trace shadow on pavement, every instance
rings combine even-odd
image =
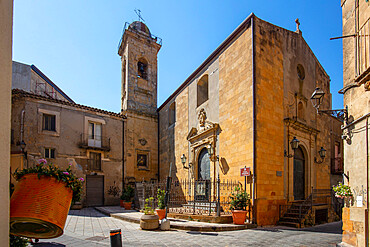
[[[187,234],[200,235],[217,236],[218,236],[218,233],[213,233],[203,232],[193,231],[190,231],[186,232]]]
[[[110,217],[108,216],[103,214],[95,209],[96,208],[90,207],[91,208],[87,207],[89,208],[85,208],[78,210],[70,210],[68,215],[76,216],[93,217],[98,217],[96,218],[105,217]]]
[[[36,243],[32,244],[32,246],[45,247],[64,247],[67,245],[51,242],[45,242],[41,243]]]
[[[258,231],[280,232],[285,231],[299,231],[316,232],[325,233],[338,234],[342,234],[342,221],[337,221],[339,222],[335,222],[323,224],[311,227],[303,228],[297,228],[281,226],[260,228],[251,229],[251,230]]]

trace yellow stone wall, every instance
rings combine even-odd
[[[281,32],[274,27],[256,18],[255,19],[255,42],[256,90],[256,115],[257,119],[256,130],[256,172],[257,180],[256,193],[258,198],[256,203],[257,209],[257,223],[262,225],[273,224],[277,221],[278,217],[279,204],[284,200],[284,181],[282,176],[276,176],[276,171],[284,171],[284,126],[283,122],[284,114],[283,101],[284,97],[283,56],[283,52]]]
[[[244,185],[244,177],[240,177],[240,168],[246,166],[251,168],[253,174],[253,117],[252,62],[252,31],[250,26],[245,30],[222,52],[219,57],[219,119],[219,123],[222,130],[219,136],[219,153],[222,164],[228,167],[228,171],[225,175],[222,171],[220,177],[222,181],[226,179],[235,181],[239,181]],[[247,186],[247,192],[249,193],[250,186]]]
[[[365,246],[365,231],[369,232],[370,225],[365,226],[365,212],[367,205],[367,194],[369,181],[367,181],[367,175],[370,171],[367,171],[367,151],[369,148],[366,144],[366,139],[370,137],[366,135],[366,118],[352,125],[342,133],[348,137],[344,142],[344,172],[349,174],[350,180],[345,182],[351,187],[355,201],[354,205],[348,208],[343,211],[343,236],[342,241],[353,246]],[[369,102],[370,98],[369,85],[370,84],[369,77],[365,80],[356,80],[367,74],[369,76],[369,72],[365,73],[356,69],[357,59],[355,46],[356,38],[343,38],[343,87],[356,83],[358,83],[358,87],[353,87],[345,91],[343,96],[344,100],[344,105],[348,107],[349,116],[351,121],[355,121],[370,112],[370,107]],[[370,3],[363,0],[358,0],[358,8],[355,7],[356,0],[341,0],[342,13],[343,35],[355,34],[361,28],[365,25],[368,35],[370,22],[365,23],[370,17]],[[363,202],[362,206],[356,204],[357,196],[361,196]],[[367,44],[367,55],[370,51]],[[355,22],[356,18],[358,21],[357,26]],[[364,69],[366,64],[362,64]],[[369,62],[366,67],[369,68]]]

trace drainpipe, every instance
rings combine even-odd
[[[123,116],[122,121],[122,191],[123,191],[125,184],[125,157],[124,153],[125,149],[125,127],[124,122],[125,120]]]
[[[365,236],[366,246],[369,246],[369,225],[368,227],[369,221],[368,217],[369,209],[369,151],[368,132],[368,116],[366,119],[366,163],[367,171],[366,169],[367,179],[367,200],[365,214]]]
[[[21,125],[20,136],[20,140],[21,142],[24,141],[24,122],[25,114],[25,110],[22,110],[21,115]],[[27,157],[25,157],[23,156],[27,156],[26,152],[25,154],[23,149],[22,148],[22,155],[23,157],[22,157],[26,163],[27,166],[25,167],[23,164],[23,168],[28,168],[28,166]]]
[[[255,98],[256,92],[256,88],[255,84],[256,78],[255,57],[255,48],[254,31],[255,33],[254,26],[254,14],[252,13],[251,21],[252,45],[252,70],[253,76],[252,80],[253,94],[253,178],[252,176],[253,182],[252,202],[253,204],[253,217],[252,222],[255,223],[257,222],[257,216],[256,218],[257,210],[256,199],[257,195],[256,186],[256,163],[256,108],[256,96]]]
[[[157,112],[158,115],[157,120],[158,118],[157,129],[157,179],[159,183],[160,180],[160,131],[159,133],[160,129],[160,119],[159,112]]]

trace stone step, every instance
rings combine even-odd
[[[280,225],[292,227],[299,228],[299,223],[290,222],[286,222],[280,221],[279,220],[278,225]]]

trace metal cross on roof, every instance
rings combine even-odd
[[[137,15],[138,15],[139,21],[144,22],[146,21],[142,18],[141,14],[141,10],[140,9],[136,9],[134,10]]]

